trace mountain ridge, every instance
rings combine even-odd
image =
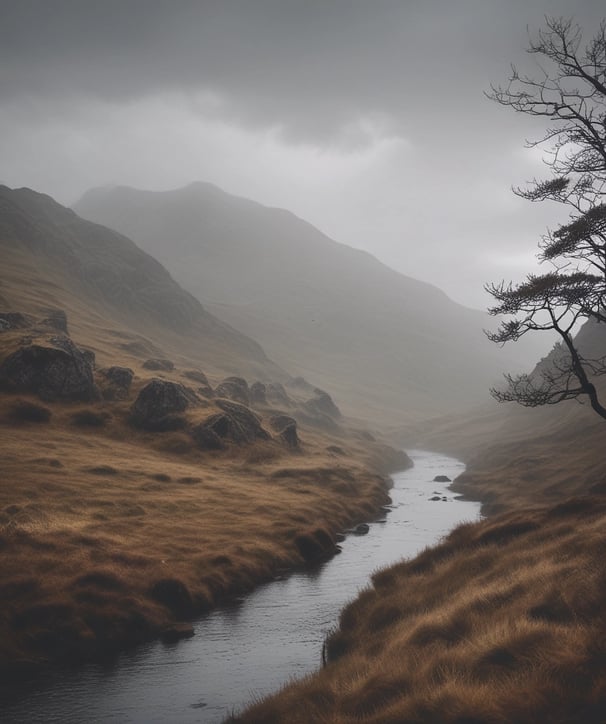
[[[124,232],[165,264],[184,287],[201,299],[207,308],[235,328],[254,336],[280,365],[331,390],[350,414],[389,424],[471,407],[489,399],[488,390],[504,369],[521,367],[512,360],[513,350],[504,353],[484,338],[483,327],[490,325],[488,314],[454,303],[442,290],[393,270],[368,253],[335,241],[289,211],[275,209],[226,193],[211,184],[198,182],[176,190],[147,192],[123,186],[87,192],[74,207],[83,216]]]

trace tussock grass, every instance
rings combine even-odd
[[[355,442],[347,460],[336,460],[326,450],[326,437],[306,429],[304,449],[295,452],[271,441],[211,452],[198,450],[186,433],[138,431],[128,424],[129,401],[104,402],[98,408],[53,404],[52,417],[44,426],[13,425],[9,414],[15,398],[3,397],[0,404],[0,540],[0,670],[6,675],[56,659],[82,659],[160,635],[179,621],[194,616],[290,568],[315,563],[334,552],[336,533],[376,513],[388,500],[386,481],[366,466],[369,442]],[[18,399],[20,409],[38,405],[34,400]],[[191,412],[194,421],[209,413],[204,407]],[[105,424],[95,425],[97,415]]]
[[[7,412],[7,417],[11,422],[18,423],[26,423],[30,422],[37,423],[46,423],[50,421],[52,414],[50,409],[36,402],[25,400],[17,400],[10,405]]]
[[[325,645],[326,667],[252,707],[233,721],[252,722],[423,722],[466,723],[603,722],[606,696],[606,500],[596,497],[509,513],[477,523],[458,527],[439,545],[373,576],[372,585],[342,611],[338,629],[329,636]]]

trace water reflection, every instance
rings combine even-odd
[[[124,654],[112,662],[44,674],[11,695],[12,703],[0,709],[0,719],[6,724],[17,722],[78,722],[97,721],[154,723],[159,722],[219,722],[255,698],[268,694],[292,678],[303,676],[320,667],[322,644],[328,631],[336,625],[340,609],[369,583],[369,576],[378,569],[407,557],[432,544],[459,522],[478,518],[479,505],[455,499],[444,484],[432,482],[437,473],[453,479],[465,469],[459,461],[432,453],[414,452],[415,468],[396,475],[391,493],[393,503],[385,521],[372,523],[366,536],[349,536],[342,545],[343,552],[322,566],[263,585],[246,597],[200,619],[196,624],[196,637],[174,644],[153,643]],[[448,501],[429,501],[435,492]]]

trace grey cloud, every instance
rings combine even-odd
[[[437,125],[455,109],[476,100],[491,78],[501,79],[513,49],[521,43],[526,22],[540,22],[543,13],[561,14],[567,10],[564,1],[472,0],[447,1],[361,0],[172,0],[105,0],[101,2],[82,0],[4,0],[0,30],[0,87],[4,98],[20,94],[72,97],[91,96],[117,102],[169,90],[213,92],[221,101],[216,112],[233,121],[250,126],[280,126],[287,139],[329,141],[353,120],[369,112],[382,112],[394,118],[403,135]],[[599,3],[586,0],[575,3],[574,14],[593,17]]]

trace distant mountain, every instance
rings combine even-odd
[[[395,422],[467,408],[488,400],[488,388],[504,370],[521,367],[484,337],[483,328],[493,326],[485,313],[459,306],[437,288],[394,271],[369,254],[338,243],[287,211],[270,208],[230,195],[209,184],[197,183],[178,190],[157,193],[123,187],[101,188],[89,191],[74,207],[79,214],[125,233],[166,265],[183,286],[200,298],[207,308],[238,329],[256,338],[278,363],[330,390],[346,411],[378,421]]]
[[[104,336],[121,340],[125,355],[130,354],[141,359],[162,353],[168,356],[190,354],[210,371],[252,373],[261,377],[282,378],[286,375],[268,360],[260,345],[207,312],[194,296],[182,289],[161,264],[123,235],[81,218],[49,197],[26,188],[14,190],[0,185],[0,251],[3,259],[0,268],[0,302],[5,308],[28,312],[41,312],[51,307],[64,309],[73,325],[86,318],[89,327],[88,338],[99,340]]]

